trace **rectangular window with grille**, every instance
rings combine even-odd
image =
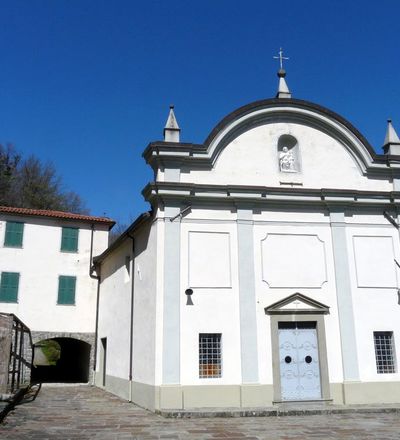
[[[221,334],[211,333],[200,333],[199,336],[199,378],[218,378],[222,377],[222,366],[221,343]]]
[[[59,276],[58,297],[57,304],[62,305],[75,305],[75,299],[76,277],[74,276]]]
[[[396,371],[395,354],[394,347],[393,332],[389,331],[383,332],[374,332],[375,357],[376,359],[377,373],[381,374],[390,373],[395,373]]]
[[[15,272],[1,272],[0,289],[0,302],[5,302],[16,303],[18,299],[18,295],[19,281],[20,274]]]
[[[4,242],[4,247],[22,247],[23,237],[24,223],[20,222],[15,222],[7,221],[6,226]]]
[[[61,250],[61,251],[66,252],[77,252],[78,250],[78,240],[79,230],[78,228],[64,227],[62,229]]]

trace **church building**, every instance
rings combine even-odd
[[[398,211],[400,204],[400,140],[389,121],[382,154],[377,154],[361,133],[343,117],[317,104],[293,98],[285,80],[285,71],[280,68],[278,93],[275,98],[253,102],[230,113],[213,129],[202,144],[180,143],[180,129],[172,107],[164,131],[164,140],[150,143],[142,155],[154,172],[154,180],[144,188],[143,195],[152,209],[143,214],[107,249],[93,260],[100,281],[95,384],[153,411],[209,407],[224,408],[248,408],[267,407],[287,402],[313,402],[340,404],[400,403],[400,378],[397,355],[400,351],[400,248]]]

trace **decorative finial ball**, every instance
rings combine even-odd
[[[387,122],[390,123],[392,122],[392,119],[387,119]]]
[[[286,75],[286,71],[283,69],[279,69],[278,74],[277,74],[279,78],[284,78]]]
[[[170,109],[174,109],[174,104],[170,104]]]

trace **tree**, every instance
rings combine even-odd
[[[0,205],[9,205],[14,206],[15,200],[14,188],[18,165],[19,165],[21,158],[19,154],[17,154],[14,148],[11,144],[7,144],[5,147],[0,144]]]
[[[48,340],[41,341],[40,343],[35,345],[35,349],[36,347],[40,348],[47,361],[47,365],[56,365],[61,356],[61,348],[60,344],[56,341],[52,339],[48,339]]]
[[[117,222],[117,223],[110,232],[109,235],[109,245],[110,245],[119,238],[120,235],[127,229],[129,225],[125,223],[123,223]]]
[[[44,164],[36,157],[33,155],[24,160],[16,151],[12,145],[5,146],[0,145],[0,205],[38,209],[66,211],[76,213],[88,213],[80,196],[74,192],[64,190],[61,177],[57,175],[56,169],[53,164],[49,163]]]

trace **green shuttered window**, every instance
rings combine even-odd
[[[77,228],[63,227],[62,230],[61,251],[72,252],[77,252],[78,248],[78,241],[79,229]]]
[[[13,272],[1,272],[0,291],[0,302],[17,302],[18,296],[19,278],[20,274]]]
[[[6,228],[4,244],[5,247],[22,247],[23,237],[24,223],[18,222],[6,222]]]
[[[59,276],[58,297],[57,304],[71,305],[75,305],[75,295],[76,281],[76,277],[72,276]]]

